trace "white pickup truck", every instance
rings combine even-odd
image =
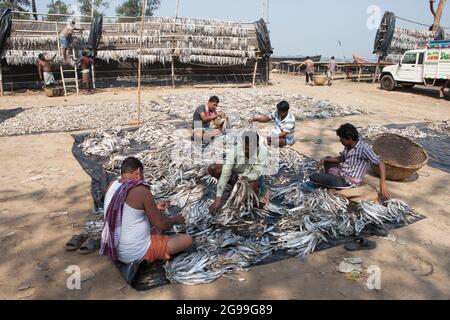
[[[413,50],[407,51],[397,65],[385,66],[380,76],[380,80],[381,88],[390,91],[400,86],[410,88],[417,84],[422,84],[432,86],[442,86],[448,80],[450,80],[450,41],[430,41],[427,45],[425,49]]]

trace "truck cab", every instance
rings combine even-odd
[[[426,49],[416,50],[407,51],[399,62],[395,65],[387,66],[384,68],[380,77],[381,88],[390,91],[399,86],[410,88],[417,84],[424,84],[424,62],[426,54]]]

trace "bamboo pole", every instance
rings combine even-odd
[[[253,79],[252,86],[254,89],[256,81],[256,76],[258,65],[258,60],[259,60],[257,57],[255,64],[254,72],[253,75]]]
[[[148,1],[144,0],[142,6],[141,26],[140,35],[140,43],[138,61],[138,92],[137,121],[137,125],[140,125],[141,105],[141,70],[142,54],[143,38],[144,20],[146,8],[146,4],[147,2]]]

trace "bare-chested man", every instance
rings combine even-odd
[[[56,83],[55,79],[51,70],[50,62],[54,60],[56,56],[55,54],[52,59],[46,59],[45,55],[42,52],[38,57],[39,59],[37,63],[38,68],[39,72],[40,79],[42,82],[43,80],[45,85],[53,85]]]
[[[82,57],[80,58],[78,62],[81,67],[82,71],[81,70],[82,76],[82,80],[84,87],[85,93],[87,94],[91,94],[92,92],[91,70],[92,60],[89,56],[88,58],[88,53],[85,49],[82,53]]]
[[[314,67],[314,61],[309,58],[311,57],[307,56],[305,61],[301,64],[300,63],[299,68],[304,65],[306,65],[306,72],[305,70],[306,78],[306,84],[310,84],[311,86],[313,85],[315,68]]]

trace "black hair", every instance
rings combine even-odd
[[[308,56],[306,56],[306,59],[310,59],[310,57]]]
[[[82,51],[82,56],[87,56],[88,54],[89,53],[85,50]]]
[[[44,59],[44,54],[42,53],[41,52],[38,56],[38,57],[41,61],[43,57]]]
[[[283,100],[284,101],[279,102],[277,105],[277,110],[280,112],[285,112],[289,111],[290,106],[288,102]]]
[[[330,58],[333,60],[336,58],[333,56]]]
[[[129,157],[124,160],[123,161],[121,165],[121,174],[127,173],[131,173],[137,170],[137,169],[141,169],[142,172],[143,170],[143,166],[142,162],[138,159],[134,157]]]
[[[351,139],[354,141],[358,141],[359,137],[359,134],[356,128],[351,124],[347,123],[340,126],[336,131],[337,136],[347,139]]]
[[[210,96],[209,102],[215,103],[219,104],[220,101],[218,97],[216,96],[212,96],[211,98]]]

